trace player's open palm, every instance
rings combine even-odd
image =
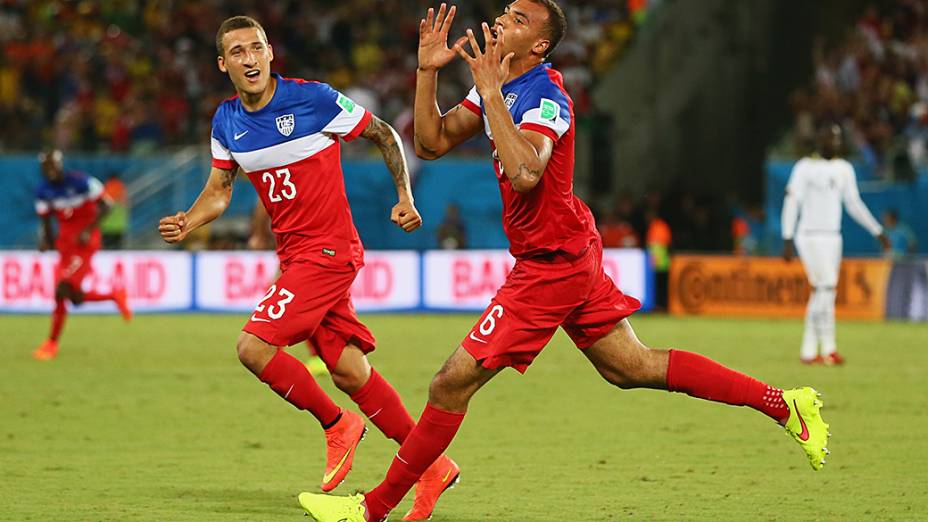
[[[406,232],[411,232],[422,226],[422,218],[412,202],[406,201],[401,201],[394,206],[391,212],[391,220]]]
[[[504,36],[502,29],[498,30],[497,38],[493,38],[488,24],[484,22],[482,26],[484,37],[485,47],[482,51],[471,28],[467,30],[467,39],[474,54],[473,57],[463,49],[463,43],[459,42],[455,44],[454,49],[468,64],[471,70],[478,93],[484,98],[495,92],[500,92],[502,87],[509,75],[510,63],[515,53],[511,52],[502,57],[502,44]]]
[[[441,3],[436,17],[433,8],[429,8],[426,18],[420,21],[420,33],[418,55],[419,68],[426,70],[437,70],[448,64],[455,56],[455,51],[448,47],[448,34],[456,12],[456,6],[451,6],[446,15],[446,3]],[[462,43],[466,39],[462,37],[457,41]]]
[[[168,243],[176,243],[182,241],[186,236],[188,232],[186,213],[181,211],[172,216],[168,216],[161,219],[159,223],[159,232],[163,239]]]

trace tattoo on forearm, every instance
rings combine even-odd
[[[234,171],[223,171],[222,178],[222,188],[228,188],[232,186],[235,180],[236,175],[237,171],[233,170]]]
[[[401,145],[395,137],[394,132],[390,126],[378,118],[374,117],[368,125],[361,135],[375,143],[381,151],[385,162],[392,175],[396,188],[409,189],[409,178],[405,158]]]
[[[533,169],[529,167],[526,163],[522,163],[519,167],[518,171],[514,174],[507,172],[507,175],[511,182],[515,182],[520,179],[525,178],[532,180],[539,177],[541,173],[538,169]]]

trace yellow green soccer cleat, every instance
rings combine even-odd
[[[824,467],[826,455],[830,453],[826,447],[829,436],[829,425],[820,417],[820,410],[823,405],[820,394],[810,387],[804,387],[783,391],[783,399],[787,404],[790,413],[785,426],[786,433],[799,443],[807,455],[812,468],[817,471]]]
[[[360,494],[349,496],[338,496],[303,492],[298,497],[299,502],[308,515],[318,522],[368,522],[365,514],[364,495]]]

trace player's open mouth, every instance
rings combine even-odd
[[[245,73],[246,78],[251,79],[257,79],[260,74],[260,70],[251,70]]]

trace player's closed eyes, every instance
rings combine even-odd
[[[521,25],[525,25],[525,20],[518,15],[515,16],[515,21],[516,23]],[[511,10],[510,7],[507,6],[504,11],[504,14],[510,14]]]

